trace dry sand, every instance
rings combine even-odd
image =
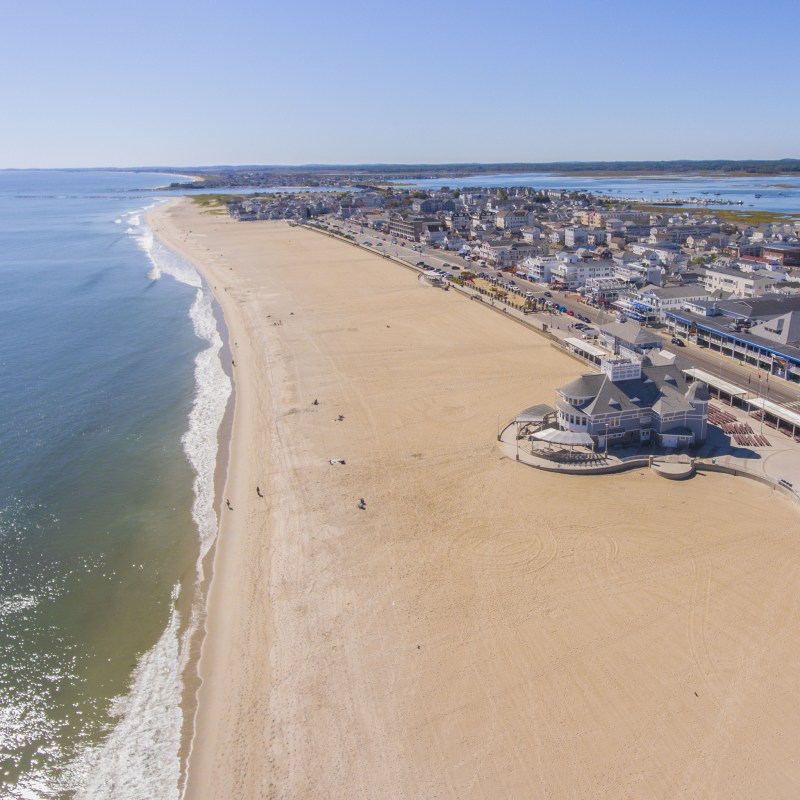
[[[497,425],[531,403],[554,401],[554,388],[581,372],[580,365],[525,329],[454,293],[421,286],[415,275],[375,255],[283,223],[236,223],[183,202],[153,214],[158,236],[198,264],[223,306],[234,350],[237,398],[226,494],[235,510],[223,510],[200,670],[202,685],[187,790],[188,798],[713,798],[796,797],[800,791],[800,683],[800,542],[797,510],[785,499],[758,484],[724,475],[705,475],[677,484],[643,470],[617,476],[571,477],[542,473],[503,458],[495,440]]]

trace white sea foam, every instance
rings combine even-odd
[[[134,237],[138,245],[146,253],[152,266],[147,276],[153,280],[157,280],[164,274],[169,275],[179,282],[201,289],[203,285],[201,278],[192,265],[175,253],[169,250],[155,238],[149,226],[140,226],[127,229]],[[210,346],[214,346],[215,342],[198,332],[199,337],[208,341]],[[194,315],[190,312],[197,334],[198,330]]]
[[[86,754],[73,765],[73,785],[80,787],[75,798],[90,800],[143,800],[155,797],[166,800],[178,797],[180,735],[182,722],[180,677],[185,666],[191,638],[198,628],[200,609],[196,609],[181,635],[177,611],[173,611],[169,624],[156,645],[141,657],[133,674],[130,693],[118,702],[119,721],[103,744]],[[214,503],[214,482],[217,454],[217,435],[232,389],[230,380],[223,370],[219,354],[223,344],[214,316],[211,293],[192,265],[162,245],[147,226],[141,226],[138,212],[127,219],[138,244],[152,262],[148,276],[155,281],[166,275],[197,290],[189,314],[195,334],[208,345],[195,358],[195,396],[187,430],[182,439],[184,450],[195,475],[192,514],[200,538],[196,581],[202,581],[202,560],[214,543],[218,526]]]
[[[128,696],[117,700],[114,709],[119,721],[103,744],[85,755],[79,768],[82,774],[75,775],[82,787],[75,795],[78,800],[144,800],[177,798],[180,769],[177,750],[182,726],[182,714],[179,703],[181,689],[180,672],[179,615],[173,608],[168,626],[155,646],[141,657],[133,673],[131,690]],[[173,603],[177,597],[179,587],[175,585]]]

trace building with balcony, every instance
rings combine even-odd
[[[422,217],[409,217],[405,218],[398,216],[393,216],[389,222],[389,230],[391,235],[411,241],[419,242],[423,233],[430,231],[437,231],[442,230],[442,225],[441,221],[434,219]]]
[[[746,272],[720,267],[706,269],[702,281],[705,288],[710,292],[727,292],[737,296],[753,298],[763,294],[783,279],[782,275],[764,271],[756,272]]]
[[[637,445],[653,442],[664,447],[684,447],[702,443],[707,436],[709,394],[705,384],[699,381],[689,385],[680,370],[673,364],[655,365],[646,357],[642,360],[627,358],[609,358],[602,361],[600,374],[585,374],[557,390],[557,422],[560,429],[590,434],[598,449],[616,445]]]

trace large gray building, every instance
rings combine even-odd
[[[668,326],[675,334],[692,340],[696,343],[795,383],[800,382],[800,295],[779,295],[771,294],[756,298],[735,298],[724,301],[687,301],[685,310],[668,311],[666,315]]]
[[[630,358],[604,359],[600,374],[586,374],[557,390],[557,418],[559,427],[564,430],[589,433],[598,449],[616,445],[636,445],[653,442],[664,447],[686,447],[702,442],[706,439],[709,395],[705,384],[699,381],[689,385],[675,364],[656,365],[647,357],[641,360]]]

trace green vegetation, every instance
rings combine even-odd
[[[712,216],[735,225],[754,225],[781,222],[787,222],[791,223],[800,220],[800,214],[789,214],[777,212],[761,211],[753,211],[715,208],[711,206],[680,206],[679,211]],[[676,207],[666,208],[662,205],[642,204],[633,203],[629,206],[635,210],[645,211],[660,214],[670,213]]]
[[[189,196],[194,203],[199,206],[210,209],[218,207],[223,207],[227,204],[241,195],[221,194],[199,194]]]
[[[762,224],[787,222],[791,223],[800,219],[800,214],[786,214],[777,212],[759,211],[749,211],[729,210],[715,210],[711,213],[721,219],[736,224],[752,225],[754,226]]]

